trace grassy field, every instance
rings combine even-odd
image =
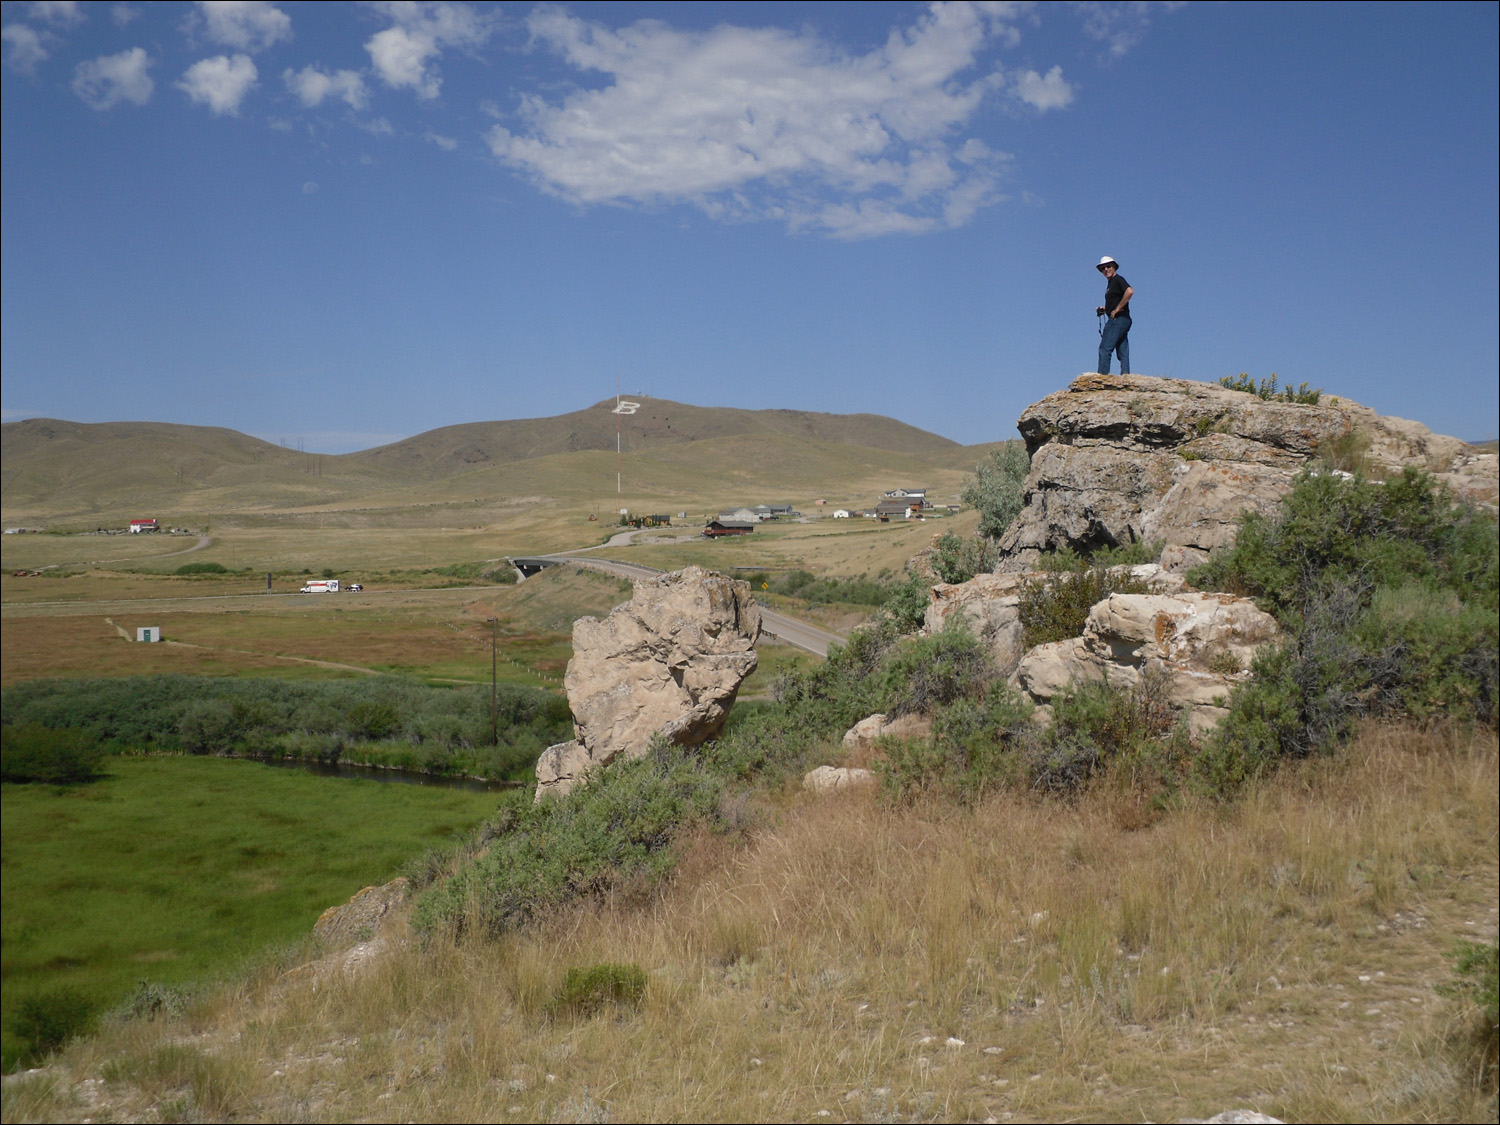
[[[1478,1087],[1467,1015],[1435,987],[1453,978],[1447,953],[1459,938],[1492,938],[1495,928],[1497,750],[1492,734],[1371,727],[1340,759],[1302,763],[1226,805],[1188,801],[1168,809],[1143,808],[1126,783],[1063,803],[1007,792],[966,810],[944,802],[892,807],[865,790],[820,799],[787,789],[755,812],[763,826],[737,841],[700,837],[670,887],[575,908],[502,940],[404,942],[355,973],[262,974],[207,997],[176,1018],[120,1024],[64,1053],[44,1075],[5,1085],[4,1119],[14,1121],[149,1118],[236,1120],[1174,1120],[1248,1106],[1290,1121],[1494,1121],[1495,1095]],[[649,980],[641,1004],[570,1014],[552,1008],[568,970],[604,962],[640,965]]]
[[[196,579],[153,579],[155,597],[139,597],[139,588],[122,590],[113,578],[83,575],[75,579],[12,579],[8,581],[75,586],[80,596],[71,602],[7,600],[0,623],[4,655],[0,684],[46,676],[129,675],[170,672],[300,677],[395,672],[435,681],[486,682],[490,675],[490,617],[500,620],[499,676],[507,680],[557,688],[570,653],[571,623],[577,616],[604,614],[629,596],[629,583],[580,569],[556,567],[522,584],[437,590],[376,590],[360,594],[271,596],[218,594]],[[136,627],[161,625],[166,644],[136,644]]]
[[[64,986],[79,990],[102,1009],[118,1003],[142,980],[179,987],[235,970],[268,946],[305,937],[321,911],[343,901],[364,885],[390,879],[411,856],[466,832],[495,809],[495,795],[454,789],[318,777],[298,770],[210,758],[110,758],[107,779],[81,786],[4,785],[3,892],[4,1064],[9,1070],[16,1056],[11,1017],[23,999]]]

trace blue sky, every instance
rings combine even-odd
[[[1100,256],[1114,255],[1133,288],[1135,371],[1207,380],[1242,372],[1312,385],[1471,440],[1497,434],[1498,7],[1493,4],[602,4],[4,3],[1,342],[4,416],[217,424],[326,453],[366,448],[448,423],[563,414],[626,390],[702,405],[884,413],[968,444],[1012,436],[1021,410],[1095,365]]]

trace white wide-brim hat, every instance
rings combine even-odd
[[[1111,257],[1106,255],[1101,259],[1096,268],[1099,272],[1103,272],[1106,266],[1112,265],[1119,269],[1119,264]]]

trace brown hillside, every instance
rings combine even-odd
[[[641,407],[634,415],[615,416],[611,398],[583,410],[548,418],[467,423],[438,429],[368,451],[347,455],[351,459],[425,479],[440,478],[492,465],[581,451],[615,451],[618,425],[623,450],[638,453],[670,446],[723,438],[789,437],[863,447],[896,453],[940,454],[962,448],[958,443],[884,416],[869,414],[838,415],[789,410],[753,410],[701,407],[659,399],[640,399]]]
[[[103,521],[154,515],[157,508],[182,508],[186,499],[194,510],[222,506],[262,508],[296,507],[366,490],[378,482],[378,471],[348,458],[299,453],[226,428],[143,422],[85,424],[49,419],[32,419],[0,426],[0,457],[3,461],[3,503],[8,521],[34,514],[76,519],[97,515]]]
[[[615,417],[608,400],[588,409],[552,418],[470,423],[437,429],[378,449],[343,455],[303,454],[224,428],[138,422],[84,424],[42,418],[3,424],[4,522],[118,525],[139,515],[188,520],[233,513],[387,509],[482,498],[594,497],[615,492]],[[892,419],[867,414],[837,415],[785,410],[754,411],[645,400],[638,414],[619,417],[628,484],[636,496],[721,498],[743,504],[746,487],[796,498],[833,493],[850,500],[864,500],[872,487],[940,484],[936,477],[972,469],[988,447],[967,447]]]

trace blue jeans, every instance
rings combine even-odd
[[[1110,370],[1110,361],[1112,353],[1118,353],[1120,362],[1121,374],[1130,374],[1128,335],[1132,322],[1128,314],[1106,321],[1099,348],[1097,371],[1102,374],[1108,374]]]

